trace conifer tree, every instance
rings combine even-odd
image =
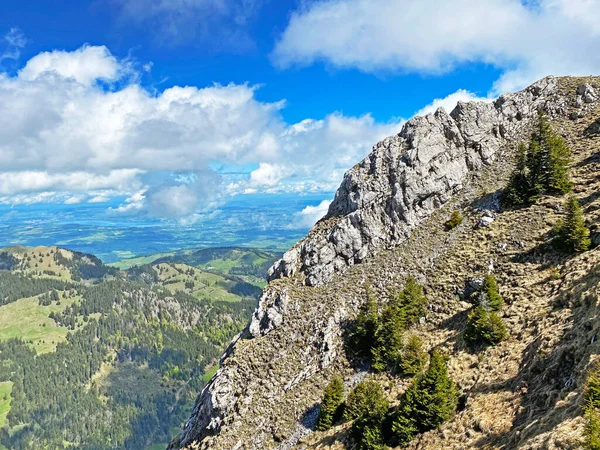
[[[353,329],[350,336],[350,351],[357,356],[365,357],[371,355],[371,349],[373,348],[378,327],[379,319],[377,303],[376,299],[369,286],[367,286],[367,297],[366,302],[362,305],[358,315],[355,321]]]
[[[391,301],[383,311],[376,336],[375,344],[372,349],[372,368],[376,371],[383,371],[389,367],[395,367],[399,364],[400,353],[402,346],[404,326],[400,309],[396,301]]]
[[[577,252],[582,252],[588,250],[591,244],[590,236],[590,232],[585,224],[583,216],[583,211],[578,201],[574,196],[570,196],[567,201],[565,220],[560,222],[555,229],[555,242],[557,246],[570,253]]]
[[[584,412],[585,425],[584,432],[584,442],[586,450],[600,450],[600,414],[599,410],[600,406],[600,370],[597,366],[590,371],[585,389],[584,396],[585,401]]]
[[[405,444],[414,438],[416,434],[425,432],[436,428],[453,415],[458,403],[458,391],[453,381],[448,374],[446,359],[439,351],[434,351],[431,357],[429,366],[426,372],[416,377],[401,398],[399,406],[392,423],[392,430],[400,444]]]
[[[527,146],[520,144],[518,149],[515,168],[511,174],[508,185],[503,196],[503,204],[510,206],[516,206],[535,202],[541,193],[564,194],[569,192],[572,186],[568,176],[568,169],[571,162],[571,152],[563,138],[553,131],[550,124],[544,115],[540,113],[533,133]]]
[[[428,356],[424,349],[422,340],[416,334],[410,334],[406,339],[400,355],[400,363],[399,365],[400,373],[405,376],[413,376],[420,372],[426,364]]]
[[[382,314],[376,335],[375,344],[372,349],[372,368],[377,371],[382,371],[389,367],[397,371],[399,366],[403,340],[403,332],[410,325],[415,323],[426,314],[427,299],[423,291],[423,287],[412,277],[408,277],[406,284],[402,292],[391,299]]]
[[[493,274],[489,274],[485,276],[483,281],[482,290],[485,296],[486,300],[485,300],[491,311],[500,311],[503,305],[504,301],[502,296],[500,295],[499,290],[495,276]]]
[[[352,435],[359,450],[383,450],[385,447],[383,440],[382,425],[388,410],[389,405],[384,396],[382,388],[378,383],[371,381],[363,381],[357,385],[353,392],[349,394],[346,404],[344,415],[345,420],[354,420],[352,427]]]
[[[527,174],[527,147],[521,142],[518,147],[515,167],[510,176],[508,184],[504,191],[502,198],[503,205],[514,206],[525,204],[528,202],[532,195],[532,189],[529,185],[529,180]]]
[[[337,414],[343,402],[343,394],[344,390],[343,381],[340,376],[335,376],[328,385],[325,390],[323,400],[322,400],[316,427],[318,431],[324,431],[329,429],[335,421]]]
[[[477,344],[481,343],[494,345],[506,338],[507,334],[506,327],[502,320],[495,312],[490,310],[484,306],[481,305],[476,307],[469,313],[464,337],[467,342],[471,344]]]
[[[423,287],[412,277],[408,277],[405,287],[398,297],[397,301],[400,311],[402,324],[404,328],[417,322],[422,317],[426,315],[427,298],[424,294]]]

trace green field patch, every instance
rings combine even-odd
[[[125,259],[112,263],[106,264],[106,265],[117,268],[121,270],[127,270],[131,268],[147,264],[150,264],[159,259],[165,257],[169,257],[174,255],[174,252],[165,252],[131,258]]]
[[[0,382],[0,428],[1,428],[8,424],[7,420],[7,416],[9,412],[10,408],[11,398],[11,394],[13,383],[14,382],[8,381],[4,382]]]
[[[65,341],[68,331],[66,327],[58,327],[53,319],[47,316],[52,312],[58,313],[63,311],[70,305],[79,300],[79,297],[61,299],[60,305],[54,304],[40,307],[38,297],[33,297],[18,300],[6,305],[0,306],[0,340],[7,340],[13,338],[21,338],[40,354],[56,351],[56,344]]]
[[[216,364],[212,366],[207,368],[202,378],[205,383],[208,383],[213,376],[215,375],[219,368],[219,364]]]

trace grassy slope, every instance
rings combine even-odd
[[[54,320],[47,316],[52,312],[61,312],[68,306],[78,300],[78,297],[61,299],[60,305],[40,306],[38,302],[38,297],[32,297],[16,301],[6,305],[0,306],[0,340],[7,340],[13,338],[20,338],[28,342],[40,354],[55,351],[57,343],[64,341],[68,332],[67,328],[57,326]]]
[[[10,409],[11,395],[12,387],[13,383],[10,381],[5,382],[0,382],[0,429],[7,424],[7,415]]]
[[[172,264],[162,263],[153,267],[164,287],[173,293],[177,291],[183,291],[199,298],[227,301],[238,301],[242,298],[228,291],[236,283],[227,279],[220,275],[202,271],[184,264]],[[188,289],[185,286],[185,282],[194,282],[194,289]]]
[[[58,264],[55,260],[55,253],[60,252],[62,256],[70,259],[73,253],[67,250],[56,247],[37,247],[33,248],[23,247],[12,247],[3,249],[10,253],[19,260],[19,264],[14,272],[33,276],[37,277],[39,272],[48,271],[54,272],[57,275],[42,274],[40,277],[58,279],[65,281],[71,281],[72,279],[70,270],[66,267]]]

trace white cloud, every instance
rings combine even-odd
[[[110,189],[115,189],[121,191],[130,191],[140,187],[139,175],[143,172],[137,169],[123,169],[109,171],[104,174],[97,174],[85,172],[59,173],[55,174],[39,171],[0,172],[0,195],[6,196],[19,194],[25,192],[48,191],[84,191]]]
[[[309,206],[305,207],[301,212],[296,213],[296,219],[293,224],[293,228],[310,228],[320,219],[328,212],[329,205],[332,203],[328,200],[323,200],[319,205],[313,206]]]
[[[37,55],[28,61],[26,65],[19,73],[19,80],[31,81],[36,80],[44,76],[55,75],[65,79],[72,79],[85,85],[91,84],[98,80],[114,81],[118,78],[123,67],[105,46],[84,46],[72,52],[60,51],[44,52]]]
[[[295,64],[306,65],[320,60],[341,68],[356,68],[368,72],[393,71],[431,73],[443,73],[461,64],[476,62],[491,64],[503,70],[504,74],[495,85],[494,93],[520,88],[545,75],[586,75],[600,72],[600,54],[596,50],[600,43],[600,2],[596,0],[541,0],[534,2],[522,2],[518,0],[492,0],[477,2],[470,0],[325,0],[311,3],[293,14],[273,53],[273,61],[282,68]]]
[[[250,173],[250,185],[257,187],[272,187],[278,184],[279,181],[286,176],[286,169],[282,166],[265,163],[260,163],[258,168],[254,170]]]
[[[110,191],[112,196],[143,192],[145,199],[132,199],[114,210],[121,212],[147,211],[156,215],[178,216],[216,204],[224,194],[220,179],[207,168],[214,162],[237,165],[258,164],[258,168],[245,179],[235,179],[227,189],[227,193],[288,191],[297,192],[333,190],[338,186],[345,170],[369,153],[371,146],[379,139],[399,131],[402,121],[385,124],[378,123],[369,115],[351,118],[335,112],[320,120],[309,119],[290,125],[284,122],[280,113],[285,101],[269,103],[258,101],[255,96],[256,88],[245,84],[215,85],[203,88],[175,86],[154,95],[138,85],[130,63],[116,59],[105,47],[85,46],[73,52],[55,51],[40,54],[32,58],[17,75],[0,74],[0,195],[11,196],[39,192],[69,192],[71,196],[92,191]],[[168,172],[185,173],[204,181],[193,182],[153,175]],[[171,205],[166,199],[170,195],[176,199]]]
[[[85,195],[77,195],[75,196],[69,197],[68,199],[64,201],[64,204],[70,205],[71,204],[78,204],[84,201],[86,197]]]
[[[136,74],[129,62],[117,59],[104,47],[85,46],[72,52],[55,50],[32,57],[16,75],[0,74],[0,196],[13,198],[20,202],[45,201],[72,201],[84,194],[93,203],[118,195],[130,195],[130,199],[112,211],[123,213],[146,212],[156,216],[180,217],[206,210],[219,204],[225,194],[286,191],[293,192],[331,191],[339,185],[345,170],[368,154],[373,143],[388,135],[399,131],[402,121],[385,124],[378,123],[369,115],[350,117],[335,112],[320,120],[307,119],[288,126],[279,114],[286,102],[261,102],[255,98],[256,87],[245,84],[214,85],[202,88],[177,86],[152,94],[138,84]],[[258,163],[258,168],[246,177],[233,180],[226,189],[218,176],[208,168],[214,162],[241,166]],[[164,179],[169,172],[189,174],[190,180],[184,177]]]
[[[110,201],[110,197],[106,195],[100,194],[89,199],[88,202],[89,203],[105,203],[109,201]]]
[[[179,219],[188,216],[213,209],[219,205],[223,194],[221,176],[210,170],[203,170],[184,176],[180,176],[151,188],[144,192],[143,207],[153,216]]]
[[[17,27],[12,27],[4,37],[4,41],[7,43],[7,47],[4,51],[0,57],[0,61],[7,59],[11,59],[18,60],[21,54],[21,51],[25,46],[27,42],[25,36],[21,30]]]
[[[476,95],[463,89],[461,89],[443,98],[434,99],[431,103],[427,105],[415,113],[415,116],[424,116],[430,113],[434,113],[439,107],[444,108],[447,113],[450,113],[456,106],[458,102],[481,101],[487,102],[492,100],[489,98],[483,98]]]

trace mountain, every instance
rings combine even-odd
[[[32,448],[133,449],[164,448],[186,418],[196,393],[203,388],[216,369],[219,357],[233,337],[242,330],[255,307],[261,289],[237,276],[211,272],[177,262],[166,261],[137,266],[125,271],[106,266],[94,256],[56,247],[13,247],[0,250],[0,448],[19,449]]]
[[[387,439],[390,428],[395,429],[391,446],[399,445],[399,431],[413,423],[408,448],[436,449],[493,448],[580,448],[585,423],[582,412],[584,386],[599,351],[598,293],[600,248],[570,255],[553,247],[553,230],[565,216],[565,196],[541,191],[530,204],[508,209],[501,203],[511,172],[529,181],[533,172],[514,173],[518,143],[528,143],[542,112],[557,134],[552,142],[565,141],[573,153],[570,174],[575,198],[580,202],[594,245],[599,244],[600,78],[546,78],[517,93],[504,95],[492,102],[459,103],[449,114],[443,110],[407,121],[400,133],[376,144],[369,156],[348,171],[326,216],[270,269],[269,282],[245,331],[230,344],[218,371],[198,397],[189,420],[169,448],[202,449],[351,449],[358,420],[338,421],[327,431],[314,430],[325,387],[337,374],[343,378],[346,401],[353,386],[365,379],[379,384],[395,426],[384,423],[374,434],[359,433],[360,438]],[[368,299],[376,299],[375,316],[407,311],[407,298],[418,298],[410,284],[423,286],[427,311],[409,322],[404,315],[406,333],[416,337],[432,355],[445,355],[448,374],[458,391],[453,413],[421,433],[424,422],[410,422],[405,391],[423,380],[423,375],[405,376],[370,366],[369,357],[356,358],[349,337],[357,336],[357,315]],[[494,314],[498,339],[488,336],[496,345],[471,345],[469,335],[481,329],[473,314],[492,314],[483,299],[495,294],[489,276],[494,276],[505,305]],[[540,162],[539,147],[530,163]],[[451,216],[462,219],[448,224]]]

